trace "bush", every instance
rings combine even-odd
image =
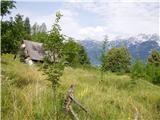
[[[105,71],[110,70],[108,71],[117,72],[129,72],[129,69],[131,57],[129,53],[127,48],[126,47],[123,47],[119,48],[113,48],[110,50],[108,52],[104,57],[102,63],[102,67],[104,70]]]
[[[147,64],[146,67],[146,71],[145,69],[146,75],[146,79],[147,79],[153,83],[156,84],[160,85],[160,67],[157,66],[153,64]]]
[[[155,49],[154,48],[148,58],[146,69],[147,78],[153,82],[155,84],[159,84],[160,86],[160,52]]]
[[[160,67],[160,52],[155,49],[154,48],[148,58],[148,64],[155,64],[155,65]]]
[[[144,79],[145,75],[145,65],[143,61],[139,60],[135,61],[135,62],[131,67],[131,72],[132,78],[136,78],[143,77]]]
[[[132,78],[143,78],[155,84],[160,85],[160,67],[155,65],[156,64],[147,64],[145,65],[143,61],[139,60],[138,60],[132,65],[131,70],[131,74]]]

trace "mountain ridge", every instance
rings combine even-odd
[[[120,37],[110,41],[108,41],[107,46],[108,44],[108,49],[110,49],[114,47],[118,47],[125,46],[128,48],[129,52],[134,59],[142,59],[145,63],[152,49],[156,49],[160,51],[160,36],[157,34],[139,34],[135,36],[125,37],[127,38],[122,38]],[[83,45],[89,56],[93,65],[99,65],[100,63],[100,59],[102,47],[103,41],[98,41],[91,39],[87,38],[89,39],[82,40],[78,40],[79,43]]]

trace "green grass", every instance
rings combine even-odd
[[[85,106],[89,110],[91,117],[84,112],[80,110],[77,106],[73,104],[73,107],[76,112],[81,120],[87,119],[100,120],[132,120],[136,113],[136,108],[138,112],[140,120],[160,120],[160,87],[152,84],[146,81],[141,79],[133,80],[127,75],[118,75],[111,73],[105,73],[104,80],[100,83],[100,73],[98,70],[90,68],[91,69],[83,68],[74,68],[66,67],[63,75],[61,78],[61,84],[58,89],[58,114],[59,120],[63,120],[64,113],[63,106],[65,95],[68,89],[71,84],[76,84],[75,94],[75,98]],[[46,78],[36,65],[29,67],[29,66],[19,62],[18,60],[14,61],[11,59],[12,55],[2,55],[2,79],[1,83],[2,89],[2,119],[5,120],[50,120],[54,119],[53,109],[54,101],[52,101],[52,94],[51,83],[44,78]]]

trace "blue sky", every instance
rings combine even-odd
[[[147,34],[151,34],[155,33],[159,34],[160,22],[160,3],[156,0],[111,0],[107,2],[103,0],[98,0],[98,2],[95,0],[88,0],[86,3],[85,0],[51,0],[53,1],[47,0],[27,0],[29,1],[21,0],[17,0],[16,6],[17,8],[13,10],[10,16],[14,16],[19,13],[23,15],[30,18],[31,26],[36,22],[39,24],[46,23],[48,30],[50,30],[55,18],[55,13],[59,10],[62,12],[63,16],[60,23],[63,33],[76,39],[84,39],[89,38],[99,40],[103,40],[104,35],[108,35],[110,40],[111,40],[118,36],[124,37],[125,36],[130,36],[139,34],[143,33]]]

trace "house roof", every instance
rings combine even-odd
[[[41,43],[31,41],[27,40],[23,40],[23,42],[25,45],[25,49],[27,50],[28,54],[32,60],[43,60],[43,59],[45,55],[45,51],[43,49],[43,44]]]

